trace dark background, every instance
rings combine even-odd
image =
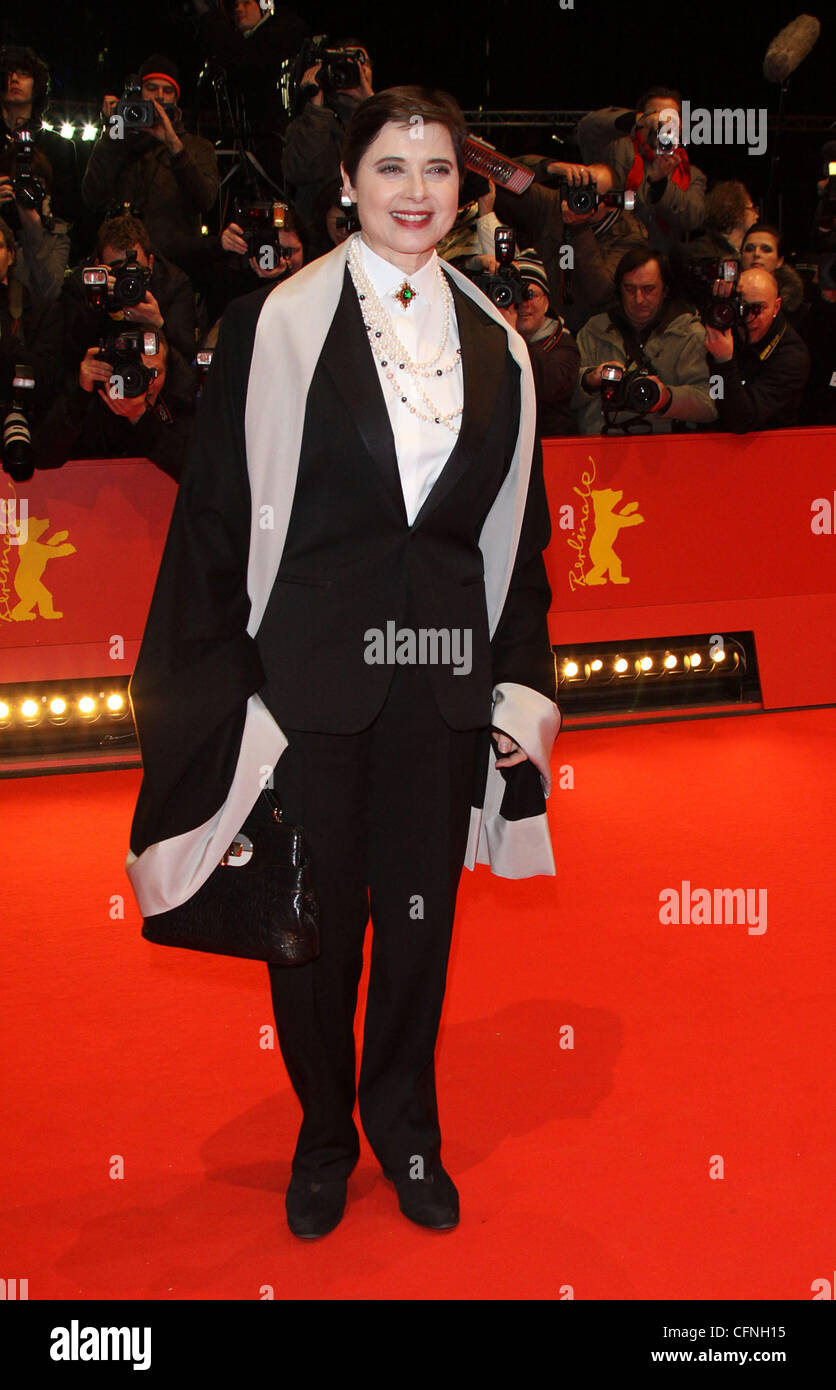
[[[367,42],[374,62],[374,89],[411,81],[452,91],[464,108],[589,109],[610,104],[633,105],[643,87],[657,83],[672,84],[695,106],[764,108],[774,116],[780,89],[763,78],[762,63],[768,45],[782,27],[804,10],[799,0],[744,0],[736,5],[717,0],[646,0],[640,5],[624,0],[574,0],[574,10],[560,10],[559,0],[535,4],[488,0],[483,3],[394,0],[342,5],[301,2],[295,7],[316,33],[355,32]],[[196,38],[191,6],[181,0],[121,0],[58,4],[9,7],[0,24],[1,40],[33,45],[52,68],[52,110],[60,116],[62,100],[98,100],[105,91],[121,93],[124,79],[152,50],[170,53],[180,63],[186,116],[203,56]],[[797,250],[806,247],[823,140],[836,137],[836,131],[788,134],[783,142],[784,229]],[[833,11],[814,0],[809,9],[822,21],[822,33],[815,48],[791,79],[787,104],[789,114],[836,115]],[[711,178],[742,177],[757,201],[767,193],[773,138],[763,157],[748,156],[744,148],[692,147],[690,156]],[[493,130],[489,138],[507,153],[558,151],[549,130]]]

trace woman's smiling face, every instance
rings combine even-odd
[[[408,273],[413,272],[427,261],[437,243],[451,227],[457,214],[459,197],[459,174],[452,138],[446,126],[436,122],[405,126],[387,121],[359,161],[353,185],[343,169],[344,188],[357,203],[363,239],[372,250]]]

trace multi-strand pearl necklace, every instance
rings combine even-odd
[[[437,366],[448,340],[452,302],[452,294],[439,265],[437,271],[441,284],[444,306],[444,321],[440,345],[434,355],[421,363],[413,361],[397,334],[387,313],[361,263],[358,242],[354,240],[349,247],[348,262],[372,348],[391,385],[409,411],[421,419],[443,425],[458,434],[458,427],[454,422],[462,413],[462,407],[445,414],[441,413],[422,387],[419,378],[443,377],[461,366],[461,348],[457,349],[446,366]],[[390,365],[393,360],[397,362],[399,370],[408,372],[413,377],[418,395],[429,410],[429,414],[410,402]]]

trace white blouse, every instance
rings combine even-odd
[[[408,371],[399,372],[398,363],[387,360],[387,368],[380,367],[381,352],[374,357],[392,428],[406,512],[411,526],[455,446],[462,416],[457,417],[450,426],[419,418],[401,400],[401,396],[427,414],[428,408],[417,392],[415,381]],[[358,234],[364,269],[403,346],[415,362],[430,359],[440,344],[444,319],[444,293],[439,281],[438,258],[435,249],[425,265],[409,275],[370,249]],[[422,389],[442,416],[462,407],[463,401],[462,370],[460,366],[442,376],[418,377]],[[437,366],[447,366],[460,344],[455,308],[452,304],[447,343]],[[406,278],[418,293],[405,308],[393,295]],[[398,391],[385,373],[394,370]]]

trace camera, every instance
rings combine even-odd
[[[201,349],[196,352],[195,366],[197,383],[197,395],[199,396],[203,389],[213,357],[213,349]]]
[[[156,330],[131,329],[100,338],[97,360],[108,362],[112,368],[110,390],[117,381],[119,389],[113,393],[127,399],[135,399],[143,394],[158,374],[157,368],[146,368],[141,356],[155,356],[159,349],[159,338]]]
[[[679,294],[695,306],[704,324],[722,331],[729,329],[739,316],[736,306],[738,299],[733,288],[739,276],[740,266],[734,258],[693,257],[679,248],[674,248],[671,253],[671,269]],[[724,294],[717,288],[717,282],[732,287],[728,294]]]
[[[314,41],[309,67],[318,62],[320,66],[316,78],[316,83],[325,96],[356,88],[361,82],[360,66],[364,59],[364,53],[358,49],[328,49],[327,40]]]
[[[16,202],[26,209],[34,209],[40,212],[46,195],[46,190],[42,182],[32,171],[32,165],[34,153],[34,144],[29,130],[22,129],[15,132],[12,138],[15,157],[15,172],[11,180]]]
[[[126,252],[124,262],[115,267],[101,266],[85,267],[82,271],[82,279],[89,308],[99,311],[113,311],[141,303],[150,289],[151,270],[137,263],[137,250],[133,248]],[[113,276],[113,287],[108,290],[108,279]]]
[[[497,308],[504,309],[521,303],[523,296],[523,284],[519,271],[512,265],[514,253],[514,229],[508,226],[500,226],[495,229],[495,257],[499,264],[497,272],[493,273],[481,271],[473,273],[470,277]]]
[[[34,457],[28,415],[28,402],[35,385],[32,368],[24,364],[17,364],[12,378],[11,389],[3,419],[2,440],[2,466],[15,482],[26,482],[32,477],[34,470]]]
[[[116,103],[115,115],[121,118],[125,134],[147,131],[157,123],[158,115],[154,102],[142,98],[142,84],[138,75],[131,75],[126,79],[124,96]],[[169,119],[173,120],[176,108],[174,104],[159,102]]]
[[[658,385],[647,372],[639,370],[628,371],[623,367],[612,364],[602,368],[600,389],[603,409],[605,413],[628,410],[638,414],[646,414],[653,410],[661,398],[661,392]]]
[[[562,189],[562,196],[570,211],[578,215],[585,215],[596,211],[602,205],[611,208],[623,208],[629,210],[635,208],[635,190],[613,190],[604,194],[599,194],[595,182],[580,186],[570,184],[568,180],[562,177],[557,180],[557,186]]]
[[[260,259],[265,248],[270,248],[277,260],[287,259],[287,254],[280,245],[279,232],[284,228],[287,204],[275,201],[255,201],[236,198],[234,202],[234,221],[241,227],[243,236],[247,244],[247,255]]]

